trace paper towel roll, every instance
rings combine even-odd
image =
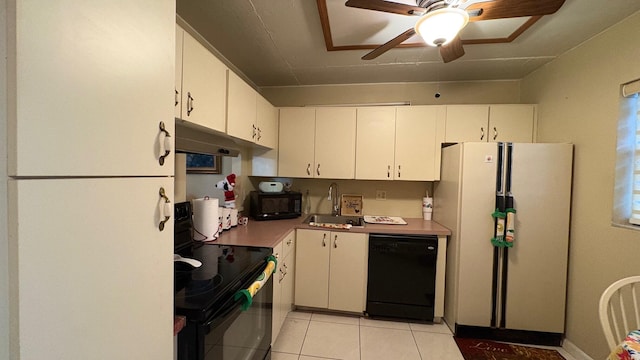
[[[193,210],[194,239],[200,241],[212,241],[217,239],[219,235],[219,227],[220,225],[218,216],[219,210],[218,211],[219,200],[216,198],[203,197],[205,198],[201,198],[192,200]]]

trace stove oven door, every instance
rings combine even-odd
[[[245,311],[241,311],[241,302],[232,302],[232,306],[223,312],[217,317],[198,327],[198,337],[202,342],[198,359],[211,360],[259,360],[270,359],[270,350],[272,319],[273,277],[270,277],[267,283],[254,297],[251,307]]]

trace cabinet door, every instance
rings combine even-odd
[[[298,306],[303,306],[319,308],[328,308],[329,271],[330,237],[330,232],[326,231],[308,230],[297,230],[296,237],[296,265],[295,288],[295,304]]]
[[[281,176],[307,178],[313,177],[314,163],[314,148],[315,108],[280,108],[279,135],[278,168],[278,175]]]
[[[226,112],[227,67],[193,37],[185,31],[183,41],[182,114],[181,118],[216,131],[225,132]]]
[[[528,143],[533,142],[534,127],[535,105],[527,104],[514,104],[512,105],[491,105],[489,115],[489,141],[502,142],[521,142]]]
[[[164,202],[159,196],[159,188],[163,186],[167,195],[173,194],[173,179],[169,177],[146,178],[101,178],[79,179],[13,180],[9,182],[10,214],[10,232],[13,245],[10,249],[12,275],[11,281],[15,287],[15,329],[21,347],[15,355],[22,359],[171,359],[173,339],[172,325],[173,319],[173,211],[162,232],[158,228]],[[47,340],[43,342],[41,334],[46,334]]]
[[[175,93],[174,108],[174,118],[181,118],[181,108],[182,100],[181,102],[182,80],[182,67],[183,45],[184,30],[177,25],[176,25],[175,29],[176,33],[175,60],[175,88],[174,95]]]
[[[395,161],[395,180],[427,181],[436,179],[436,173],[440,173],[436,167],[439,163],[436,158],[440,156],[440,142],[436,141],[436,131],[438,122],[445,117],[445,106],[413,106],[411,107],[398,107],[396,111],[396,138]]]
[[[281,287],[282,291],[281,300],[281,306],[280,311],[282,318],[281,320],[283,323],[287,315],[291,310],[292,305],[294,302],[294,289],[295,267],[295,252],[286,257],[285,262],[285,271]]]
[[[257,112],[256,116],[257,120],[257,136],[255,142],[259,145],[272,149],[276,149],[278,145],[278,109],[276,108],[268,101],[258,93],[257,98]]]
[[[131,175],[171,175],[174,170],[173,156],[167,157],[162,167],[158,160],[165,140],[158,127],[161,120],[170,134],[174,136],[174,119],[172,115],[174,106],[175,28],[175,2],[166,0],[152,1],[119,1],[97,2],[68,0],[38,2],[18,1],[5,34],[12,35],[7,48],[8,78],[13,80],[8,84],[7,124],[13,135],[8,138],[8,172],[10,176],[108,176]],[[139,16],[144,12],[144,22]]]
[[[271,344],[275,343],[276,340],[282,325],[282,315],[281,311],[282,305],[282,285],[284,270],[284,258],[282,242],[273,248],[273,254],[277,259],[277,265],[276,272],[272,275],[273,279],[273,293],[272,326],[272,335]]]
[[[315,141],[315,161],[314,178],[353,179],[355,174],[356,108],[343,107],[333,108],[316,108]]]
[[[394,166],[395,142],[395,129],[396,107],[366,107],[357,109],[356,157],[356,169],[355,178],[367,180],[393,180]]]
[[[451,105],[446,107],[446,115],[445,142],[455,143],[460,142],[470,142],[487,141],[489,134],[488,123],[489,105]]]
[[[257,96],[257,92],[236,74],[232,71],[228,71],[227,114],[227,125],[226,130],[227,134],[244,140],[254,142],[257,136],[256,116]]]
[[[328,305],[329,309],[356,312],[362,312],[365,308],[366,280],[367,268],[367,257],[368,243],[366,234],[339,232],[331,232],[331,244],[329,286],[329,300]]]

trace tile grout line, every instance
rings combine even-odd
[[[420,350],[420,348],[417,343],[413,329],[412,330],[410,326],[410,331],[415,345],[421,360],[424,360],[422,354]]]

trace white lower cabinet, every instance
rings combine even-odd
[[[273,253],[278,260],[276,272],[273,276],[273,298],[272,321],[272,339],[271,344],[275,343],[283,323],[293,304],[293,294],[295,255],[295,231],[291,231],[280,243],[273,248]]]
[[[352,312],[363,312],[365,308],[368,241],[368,235],[361,233],[338,232],[298,229],[296,236],[296,255],[295,302],[296,306],[310,307]]]

